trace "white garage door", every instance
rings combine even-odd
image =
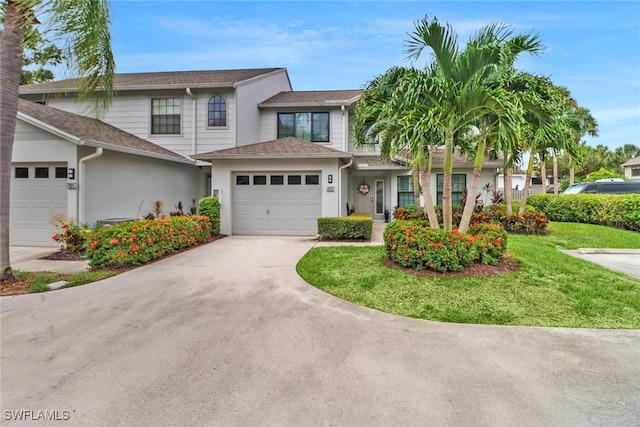
[[[67,169],[65,165],[46,164],[26,165],[19,164],[12,167],[10,218],[10,244],[18,246],[58,246],[52,238],[56,231],[55,222],[56,218],[67,219]]]
[[[322,214],[322,196],[319,172],[270,172],[268,173],[236,173],[233,177],[233,234],[266,235],[317,235],[317,220]]]

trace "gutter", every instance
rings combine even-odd
[[[79,182],[78,205],[78,225],[84,222],[85,215],[84,208],[85,191],[84,182],[84,173],[85,171],[84,164],[88,161],[95,159],[99,157],[103,154],[103,149],[99,146],[94,153],[89,155],[82,158],[78,161],[78,178]]]

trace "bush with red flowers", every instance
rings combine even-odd
[[[384,240],[387,256],[393,261],[401,266],[418,270],[432,270],[440,272],[457,271],[477,263],[496,265],[506,251],[507,239],[507,234],[501,226],[494,224],[473,224],[469,229],[468,233],[461,233],[456,230],[452,231],[446,231],[429,228],[428,221],[419,220],[415,221],[395,221],[388,224],[385,229]]]
[[[173,216],[150,220],[141,220],[122,223],[99,229],[87,237],[87,257],[90,261],[90,268],[136,266],[160,258],[181,249],[210,241],[213,236],[212,232],[213,224],[209,216],[199,215],[192,216]]]

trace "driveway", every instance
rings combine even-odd
[[[31,419],[47,412],[77,425],[150,425],[299,426],[456,425],[637,425],[640,414],[640,331],[587,330],[446,324],[393,316],[341,301],[306,284],[295,272],[295,263],[314,245],[314,241],[297,238],[232,236],[94,284],[42,294],[2,297],[1,398],[3,424],[24,425],[7,421],[19,412]],[[26,424],[48,425],[40,421]]]

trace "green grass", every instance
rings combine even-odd
[[[100,280],[119,274],[117,271],[105,270],[99,270],[97,271],[89,271],[75,274],[52,272],[32,272],[14,271],[15,276],[29,279],[31,285],[29,289],[29,293],[44,292],[50,290],[48,285],[55,282],[63,280],[69,282],[61,288],[73,287]]]
[[[420,277],[384,265],[384,247],[344,246],[314,248],[301,259],[297,266],[298,273],[309,283],[337,297],[381,311],[409,317],[447,322],[488,324],[604,328],[640,328],[640,281],[589,262],[578,259],[557,251],[557,247],[570,248],[585,247],[640,248],[640,234],[598,226],[581,224],[552,223],[552,234],[544,236],[509,236],[508,253],[521,264],[518,272],[488,277]]]

